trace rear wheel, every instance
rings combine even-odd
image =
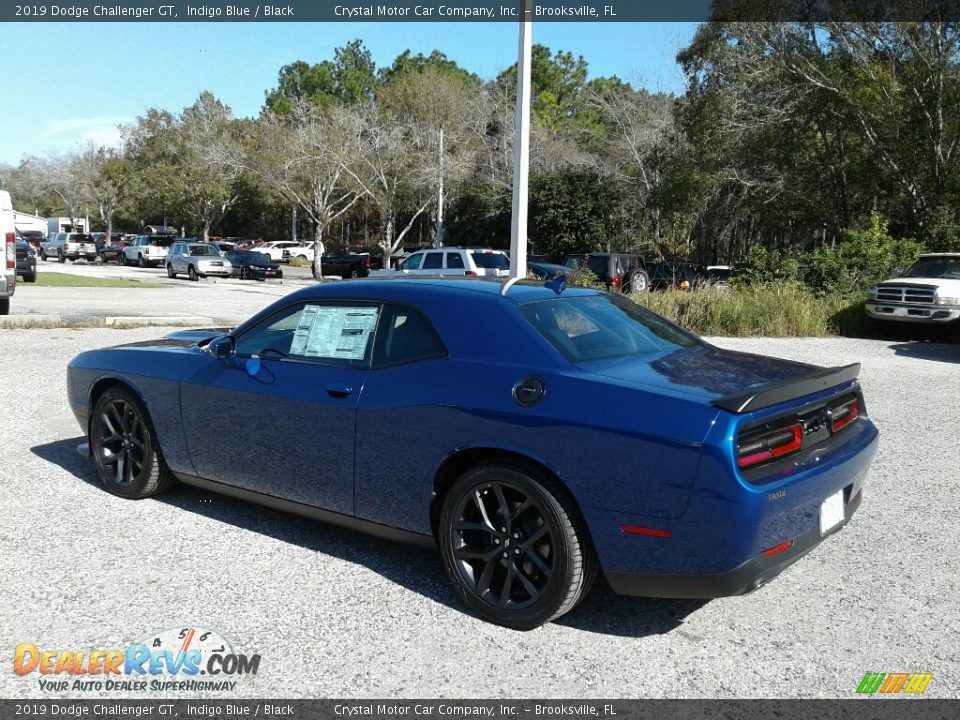
[[[108,389],[100,398],[94,408],[90,431],[90,448],[101,480],[111,493],[125,498],[140,499],[166,490],[175,483],[175,478],[163,459],[150,419],[142,403],[133,392],[123,386]]]
[[[31,273],[25,273],[23,276],[23,280],[28,283],[32,283],[36,282],[37,276],[36,272]]]
[[[57,258],[59,263],[65,263],[66,259],[64,254],[62,250],[58,251],[58,255]]]
[[[355,279],[359,277],[360,274],[358,269],[352,269],[350,273],[350,275],[351,279]]]
[[[0,315],[8,315],[10,310],[10,298],[2,298],[0,301]]]
[[[138,267],[142,268],[146,268],[146,263],[144,258],[142,254],[138,254]]]
[[[645,271],[641,270],[635,270],[628,280],[628,291],[635,293],[643,293],[648,289],[649,283],[648,277]]]
[[[42,261],[47,261],[47,256],[43,249],[41,249],[40,252],[40,256]]]
[[[589,536],[565,490],[552,479],[521,463],[497,462],[480,465],[466,472],[453,484],[444,501],[439,521],[439,543],[446,572],[467,604],[486,620],[519,630],[533,629],[570,611],[588,592],[596,574],[596,561]]]

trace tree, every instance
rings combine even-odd
[[[257,136],[257,149],[251,160],[251,167],[268,187],[288,201],[296,204],[308,215],[315,229],[313,271],[315,279],[322,279],[323,239],[330,223],[349,210],[360,197],[360,193],[342,182],[346,160],[357,141],[353,135],[357,127],[341,107],[323,108],[301,100],[292,107],[290,116],[286,118],[270,113],[262,115]]]
[[[129,166],[117,150],[90,144],[80,153],[76,180],[84,195],[97,206],[101,220],[104,224],[108,238],[113,231],[113,220],[119,205],[123,199],[129,175]]]

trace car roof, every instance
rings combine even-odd
[[[945,253],[924,253],[919,256],[918,259],[931,258],[956,257],[960,258],[960,253],[943,252]]]
[[[418,297],[429,295],[443,295],[461,294],[465,297],[479,298],[483,296],[494,298],[500,295],[506,278],[476,277],[400,276],[396,277],[372,277],[336,283],[326,283],[310,286],[290,296],[299,299],[318,298],[333,296],[362,298],[367,297],[415,302]],[[559,297],[557,293],[537,280],[522,280],[513,284],[502,300],[516,304]],[[573,287],[564,290],[561,296],[568,297],[600,294],[600,291],[587,288]]]

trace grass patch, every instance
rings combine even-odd
[[[23,287],[35,286],[40,287],[99,287],[122,288],[158,288],[164,286],[159,283],[153,283],[113,278],[104,278],[80,276],[56,272],[37,273],[36,283],[23,283]]]

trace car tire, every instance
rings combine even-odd
[[[24,282],[31,283],[36,282],[37,276],[36,271],[31,273],[24,273],[23,278]]]
[[[351,279],[355,279],[359,278],[360,274],[358,270],[356,269],[352,269],[350,273],[350,277]]]
[[[61,264],[65,263],[66,259],[62,251],[58,251],[57,259],[60,264],[61,262]]]
[[[47,256],[45,252],[41,249],[40,253],[40,257],[42,261],[46,262],[47,260]]]
[[[506,461],[496,461],[475,466],[456,480],[445,497],[438,522],[439,542],[444,568],[466,604],[485,620],[518,630],[533,629],[570,611],[586,596],[596,576],[597,563],[590,536],[571,498],[561,485],[534,466]]]
[[[167,273],[168,278],[169,278],[173,279],[177,277],[177,273],[173,270],[172,265],[168,263],[166,267]]]
[[[199,277],[193,265],[188,266],[188,276],[191,281],[198,281]]]
[[[0,298],[0,316],[9,315],[10,307],[10,298]]]
[[[148,266],[147,265],[144,258],[142,254],[138,254],[138,267],[142,268],[146,268]]]
[[[249,272],[248,268],[244,267],[241,267],[239,275],[240,279],[249,279]]]
[[[130,389],[123,386],[116,386],[105,391],[96,404],[91,418],[89,446],[100,478],[110,493],[129,499],[141,499],[165,491],[176,483],[175,477],[164,461],[150,418],[142,402]]]
[[[628,280],[628,288],[629,292],[640,293],[646,292],[649,288],[649,279],[647,273],[642,270],[635,270],[630,276]]]

